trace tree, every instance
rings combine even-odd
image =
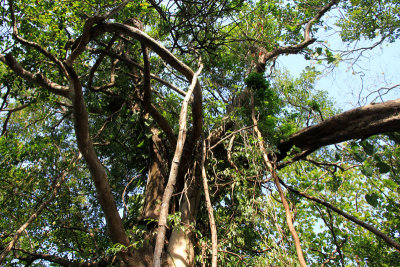
[[[343,112],[337,110],[324,92],[313,89],[321,69],[309,66],[297,80],[275,66],[276,58],[286,54],[300,54],[317,64],[335,66],[352,53],[358,53],[387,42],[396,42],[399,30],[399,3],[395,1],[264,1],[218,0],[196,1],[71,1],[67,0],[41,1],[10,0],[2,2],[0,70],[2,102],[0,106],[2,127],[0,140],[1,168],[1,249],[0,262],[9,264],[79,266],[191,266],[198,265],[245,266],[348,265],[395,266],[400,257],[399,161],[400,99],[374,103]],[[318,33],[333,23],[340,28],[343,41],[350,43],[363,39],[379,43],[337,55],[318,38]],[[329,12],[341,14],[338,20],[323,21]]]

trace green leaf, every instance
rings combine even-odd
[[[137,145],[138,148],[142,147],[144,144],[145,140],[141,140],[143,141]]]
[[[372,154],[373,156],[374,150],[374,146],[369,143],[368,141],[364,140],[365,141],[361,142],[361,145],[366,153],[371,156]]]
[[[379,198],[377,194],[373,193],[371,194],[367,194],[365,195],[365,199],[368,203],[369,204],[374,207],[377,207],[379,203],[378,201],[378,197]]]
[[[388,173],[391,169],[389,165],[383,162],[379,162],[375,165],[378,167],[380,173]]]
[[[368,166],[364,166],[361,170],[362,174],[364,174],[366,176],[371,177],[373,174],[373,168],[372,168]]]
[[[383,179],[383,183],[388,187],[392,189],[396,189],[398,186],[395,181],[394,181],[390,179]]]
[[[358,151],[355,151],[353,154],[354,157],[356,161],[360,162],[360,163],[364,162],[366,158],[363,154]]]

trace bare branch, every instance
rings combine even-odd
[[[303,129],[292,135],[278,145],[279,152],[278,160],[282,160],[292,148],[294,146],[304,152],[308,151],[312,152],[321,147],[328,145],[333,144],[352,139],[365,138],[379,133],[400,131],[400,99],[389,101],[383,103],[371,104],[344,112],[328,119],[316,125]]]

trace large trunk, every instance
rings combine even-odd
[[[148,177],[145,196],[145,200],[143,212],[143,219],[152,219],[157,220],[159,216],[160,212],[160,208],[161,202],[166,180],[166,176],[168,165],[165,159],[166,153],[164,146],[163,140],[159,137],[159,133],[157,128],[153,127],[151,128],[152,136],[151,160]]]
[[[153,126],[150,130],[152,134],[150,157],[150,164],[148,173],[146,189],[145,191],[143,212],[139,222],[145,225],[148,230],[144,237],[143,247],[137,250],[135,254],[135,259],[137,266],[142,267],[143,266],[149,267],[153,266],[153,257],[155,238],[154,238],[158,219],[160,212],[160,208],[163,192],[165,187],[167,170],[168,170],[168,163],[166,159],[167,158],[165,146],[165,142],[160,138],[158,129]]]
[[[172,266],[181,267],[194,266],[194,257],[195,237],[193,232],[196,221],[196,216],[200,201],[201,191],[199,189],[201,185],[201,180],[199,164],[196,164],[194,168],[194,174],[190,175],[185,181],[185,185],[183,190],[179,207],[179,211],[181,212],[181,227],[176,227],[173,229],[169,240],[167,252],[167,265]]]

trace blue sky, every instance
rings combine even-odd
[[[338,67],[329,70],[322,67],[317,68],[325,73],[318,80],[315,85],[316,89],[328,91],[330,96],[335,100],[337,106],[345,110],[372,102],[378,102],[382,101],[380,98],[376,99],[379,95],[373,92],[382,87],[391,87],[400,83],[400,41],[393,43],[384,43],[371,50],[366,50],[353,66],[349,63],[355,61],[341,62]],[[280,57],[277,62],[279,67],[287,68],[294,77],[298,77],[305,67],[313,64],[312,61],[305,60],[303,55],[289,55]],[[337,32],[333,33],[320,31],[317,35],[318,41],[329,40],[324,44],[333,50],[333,54],[340,50],[348,50],[348,44],[342,42]],[[398,98],[400,97],[400,86],[393,89],[386,95],[382,99],[385,101]],[[352,44],[352,48],[365,47],[370,46],[380,39],[370,40],[359,41],[356,45]],[[350,56],[355,57],[356,53]],[[317,47],[318,43],[313,45]]]

